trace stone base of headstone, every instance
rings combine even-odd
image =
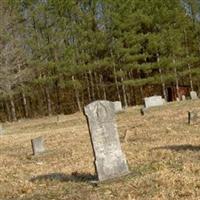
[[[44,142],[43,137],[40,137],[36,138],[31,140],[31,141],[33,153],[33,155],[37,155],[44,152],[45,151],[44,144],[43,146]]]
[[[101,184],[107,184],[108,182],[108,184],[119,180],[124,179],[127,177],[131,176],[132,174],[133,173],[129,172],[128,173],[121,175],[117,177],[112,178],[101,181],[100,182],[97,178],[97,180],[93,180],[89,181],[90,184],[96,186],[100,185]]]
[[[189,125],[200,123],[200,116],[198,112],[196,111],[189,111],[188,114],[188,124],[191,124]]]

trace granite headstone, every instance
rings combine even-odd
[[[84,107],[84,110],[87,117],[90,134],[95,160],[95,166],[97,175],[99,181],[103,181],[119,177],[125,175],[129,173],[129,171],[125,157],[122,151],[118,134],[117,127],[115,120],[115,107],[113,102],[105,101],[96,101]]]
[[[31,140],[31,141],[33,153],[33,155],[36,155],[41,153],[45,151],[44,144],[44,142],[43,137],[39,137],[37,138]]]
[[[199,113],[198,111],[189,111],[188,114],[188,124],[195,124],[200,122],[200,118]]]

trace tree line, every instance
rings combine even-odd
[[[200,58],[200,2],[195,0],[94,0],[4,0],[0,2],[0,11],[1,15],[0,26],[0,105],[1,121],[15,121],[20,118],[24,118],[82,111],[83,106],[97,99],[117,100],[122,101],[124,107],[141,104],[144,97],[148,95],[158,94],[167,99],[166,87],[171,86],[176,87],[177,97],[180,97],[179,90],[180,85],[189,86],[191,90],[200,90],[199,70]]]

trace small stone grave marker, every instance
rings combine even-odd
[[[198,112],[196,111],[189,111],[188,114],[188,124],[195,124],[200,122],[200,117]]]
[[[122,107],[122,105],[121,101],[114,101],[116,102],[112,102],[114,103],[115,113],[119,113],[124,111]]]
[[[194,100],[198,99],[198,97],[196,91],[191,91],[190,94],[191,99]]]
[[[119,177],[125,175],[129,173],[129,171],[125,157],[122,152],[116,124],[115,119],[115,107],[113,102],[105,101],[96,101],[86,106],[85,106],[84,110],[87,117],[90,134],[95,160],[95,166],[97,175],[99,181],[103,181]]]
[[[186,96],[184,95],[182,95],[182,101],[185,101],[186,100]]]
[[[144,98],[145,104],[145,108],[155,107],[156,106],[160,106],[164,105],[165,101],[162,97],[163,96],[150,96],[152,97],[148,97]]]
[[[0,135],[3,135],[4,133],[4,129],[1,123],[0,126]]]
[[[140,112],[143,117],[147,111],[147,108],[143,107],[140,109]]]
[[[43,143],[44,143],[43,137],[37,137],[39,138],[32,139],[31,142],[32,145],[33,155],[36,155],[44,152],[45,150]]]

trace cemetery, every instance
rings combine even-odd
[[[0,0],[0,200],[200,200],[200,38],[200,0],[11,0]]]
[[[42,118],[12,123],[3,124],[4,132],[0,137],[0,199],[5,200],[11,199],[20,200],[65,199],[131,199],[197,199],[200,195],[199,184],[200,186],[200,161],[199,157],[200,149],[200,135],[199,133],[200,123],[188,124],[188,110],[198,110],[199,104],[199,100],[195,101],[189,100],[187,101],[175,102],[162,106],[148,108],[148,114],[141,117],[140,110],[141,106],[131,107],[127,108],[124,112],[115,113],[115,107],[114,103],[107,101],[95,101],[85,107],[85,114],[81,113],[76,113],[72,115],[60,115],[59,123],[56,116]],[[46,152],[33,155],[31,140],[36,144],[39,149]]]

